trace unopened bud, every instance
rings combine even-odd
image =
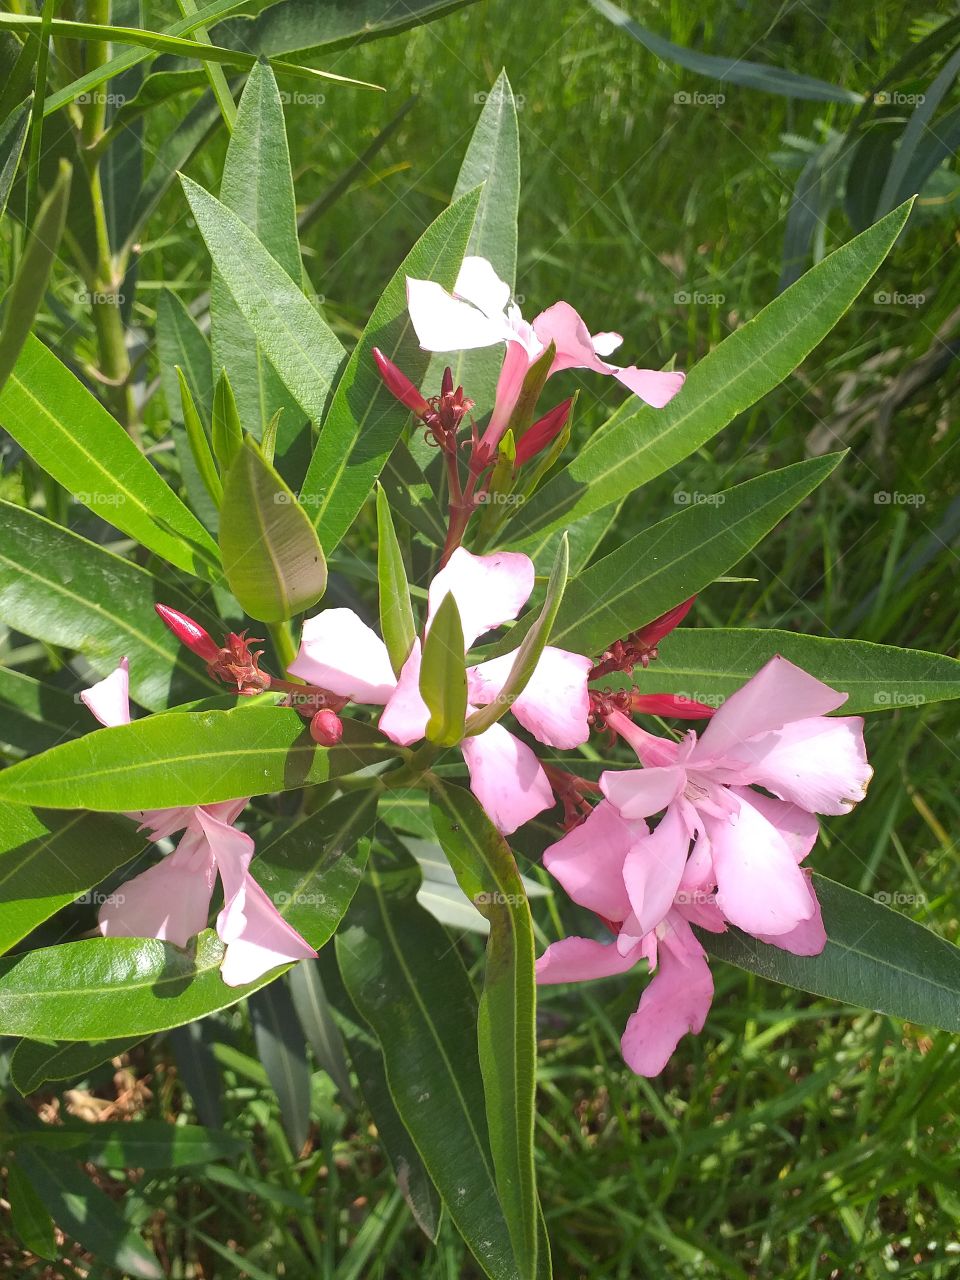
[[[383,381],[387,388],[398,400],[420,418],[431,412],[431,407],[415,386],[397,366],[375,347],[372,353]]]
[[[684,719],[699,719],[712,717],[716,709],[702,702],[679,695],[663,694],[650,695],[632,694],[630,701],[630,711],[649,714],[657,716]]]
[[[533,424],[520,438],[516,446],[516,465],[520,466],[529,461],[556,438],[563,430],[568,419],[573,401],[572,397],[558,405]]]
[[[451,368],[448,365],[444,370],[441,383],[441,396],[446,397],[452,394],[454,388],[453,377]]]
[[[217,660],[219,653],[219,647],[205,629],[189,617],[174,608],[157,603],[155,607],[156,612],[181,643],[206,662],[211,663]]]
[[[343,734],[343,724],[339,716],[333,711],[328,708],[319,710],[312,718],[310,724],[310,734],[314,741],[323,746],[331,747],[336,745],[341,741]]]
[[[661,640],[681,623],[691,609],[696,597],[691,597],[632,634],[632,639],[636,644],[649,650],[655,649]]]

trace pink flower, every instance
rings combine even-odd
[[[417,639],[398,677],[394,675],[383,641],[350,609],[332,609],[304,622],[300,652],[290,671],[336,694],[385,707],[379,723],[383,733],[398,745],[410,745],[424,736],[429,714],[419,692],[422,643]],[[458,607],[468,651],[479,636],[516,617],[534,588],[534,566],[528,557],[517,552],[478,556],[458,547],[429,587],[427,629],[446,594],[452,594]],[[470,786],[498,829],[508,834],[556,802],[546,776],[532,750],[499,723],[459,743],[470,775]],[[512,704],[511,713],[539,741],[558,748],[572,748],[585,742],[589,734],[587,676],[592,664],[589,658],[547,646],[526,688]],[[508,655],[468,668],[468,693],[471,711],[496,699],[508,677],[515,655]]]
[[[251,982],[278,965],[317,955],[315,951],[282,917],[248,869],[255,850],[252,838],[232,826],[248,802],[247,797],[215,804],[145,811],[133,814],[154,841],[184,831],[175,851],[119,887],[100,910],[99,923],[103,936],[153,937],[182,947],[206,926],[214,886],[218,873],[223,887],[224,905],[217,918],[217,932],[227,948],[220,970],[225,983],[234,986]],[[128,662],[124,657],[118,668],[103,680],[81,693],[81,699],[101,724],[110,727],[130,723]]]
[[[518,307],[510,301],[510,289],[484,257],[466,256],[452,294],[434,281],[407,278],[408,311],[422,348],[437,353],[486,347],[504,341],[506,353],[497,388],[495,408],[482,442],[491,454],[507,426],[528,369],[553,341],[557,351],[549,373],[571,368],[583,368],[614,377],[651,406],[659,408],[668,403],[683,385],[684,374],[615,366],[601,358],[610,355],[624,340],[616,332],[591,335],[582,318],[568,302],[558,302],[538,315],[531,324],[524,321]]]
[[[615,936],[611,944],[573,937],[550,946],[538,962],[538,982],[577,981],[624,972],[644,958],[655,972],[621,1040],[625,1061],[640,1075],[660,1073],[684,1032],[701,1030],[714,991],[705,955],[689,924],[720,932],[731,922],[767,943],[801,955],[819,954],[826,942],[820,910],[808,874],[800,868],[819,834],[815,813],[843,814],[862,796],[870,776],[859,717],[826,718],[847,698],[778,656],[724,703],[700,738],[691,730],[680,745],[646,733],[617,711],[607,721],[632,744],[645,765],[644,769],[602,773],[600,783],[605,798],[585,821],[544,853],[544,864],[576,902],[597,914]],[[665,814],[652,832],[644,820],[662,810]],[[773,796],[751,789],[750,783],[761,785]]]

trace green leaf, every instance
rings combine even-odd
[[[298,1020],[311,1047],[317,1066],[325,1072],[336,1085],[346,1105],[356,1107],[356,1097],[351,1084],[345,1046],[324,987],[320,969],[321,959],[306,960],[294,966],[289,975],[290,992]]]
[[[360,888],[336,941],[337,958],[348,994],[381,1043],[387,1080],[394,1104],[455,1224],[486,1274],[496,1280],[516,1280],[517,1273],[509,1231],[495,1188],[476,1035],[477,1004],[468,976],[447,932],[415,902],[419,873],[411,862],[394,871],[370,867],[369,881]]]
[[[834,470],[842,455],[834,454],[799,462],[750,480],[712,497],[713,501],[697,501],[641,533],[598,561],[569,583],[550,639],[554,645],[589,655],[599,654],[609,644],[654,619],[704,587],[737,563],[789,512]],[[494,649],[495,654],[515,647],[525,629],[522,622]]]
[[[23,1246],[41,1258],[54,1261],[59,1257],[54,1234],[54,1224],[43,1202],[22,1168],[15,1161],[9,1163],[7,1169],[7,1194],[10,1204],[11,1222]]]
[[[381,472],[379,481],[387,496],[393,511],[399,514],[410,527],[418,532],[434,547],[443,547],[446,536],[446,522],[430,484],[405,441],[399,440]]]
[[[643,692],[677,693],[715,706],[737,689],[773,656],[780,654],[827,684],[850,695],[843,707],[843,714],[896,710],[960,697],[960,660],[944,655],[849,639],[809,636],[785,630],[738,628],[678,629],[659,645],[659,659],[646,669],[638,668],[628,680]],[[610,677],[613,684],[623,683],[616,677]]]
[[[105,1122],[81,1125],[73,1124],[24,1133],[13,1145],[17,1151],[25,1145],[48,1152],[74,1152],[76,1157],[107,1169],[141,1168],[145,1170],[177,1169],[224,1159],[236,1159],[248,1151],[246,1142],[238,1137],[193,1125],[174,1124],[163,1121],[138,1120],[133,1122]]]
[[[13,1053],[10,1064],[11,1078],[18,1091],[25,1096],[33,1092],[48,1081],[61,1081],[81,1079],[96,1067],[121,1055],[140,1041],[140,1037],[91,1042],[79,1041],[66,1041],[50,1044],[24,1039],[20,1040]]]
[[[314,517],[321,540],[328,551],[339,543],[370,494],[409,417],[409,412],[383,384],[371,353],[376,346],[416,384],[426,371],[429,357],[420,348],[409,319],[406,300],[406,277],[431,279],[450,289],[455,282],[474,221],[480,193],[474,190],[449,207],[427,229],[398,268],[374,310],[339,382],[301,489],[302,502],[317,509]]]
[[[182,422],[196,470],[218,512],[223,500],[223,488],[205,429],[182,368],[177,364],[176,369],[180,398]]]
[[[456,601],[452,593],[447,593],[432,620],[424,645],[420,678],[420,694],[430,713],[425,735],[429,741],[445,746],[454,745],[462,740],[467,704],[467,688],[464,635]]]
[[[154,605],[158,600],[180,609],[215,631],[217,626],[195,604],[142,569],[32,512],[0,501],[0,619],[9,626],[39,640],[83,653],[101,676],[114,670],[123,656],[129,657],[131,697],[150,710],[166,707],[168,698],[175,702],[209,693],[214,686],[203,674],[199,663],[184,649],[155,614]]]
[[[215,533],[218,526],[219,506],[210,496],[211,476],[203,477],[194,458],[194,452],[187,434],[180,383],[181,372],[186,382],[191,400],[201,418],[210,410],[213,394],[211,355],[208,340],[178,295],[163,288],[157,304],[156,344],[161,386],[166,403],[184,487],[191,506],[207,529]],[[208,466],[213,467],[214,491],[222,497],[222,487],[207,443]]]
[[[221,471],[225,472],[229,471],[241,449],[243,444],[243,432],[233,390],[226,369],[222,369],[217,379],[213,400],[212,415],[212,433],[213,450]]]
[[[475,0],[404,0],[399,7],[395,0],[353,0],[347,5],[326,0],[287,0],[283,3],[269,4],[255,19],[239,18],[219,26],[213,33],[219,42],[269,56],[284,53],[302,53],[322,48],[326,50],[353,45],[398,33],[459,9]]]
[[[495,700],[487,706],[472,714],[467,722],[467,733],[472,735],[480,734],[501,718],[525,689],[537,665],[550,638],[566,589],[569,566],[569,546],[565,533],[558,547],[540,614],[522,640],[507,678]]]
[[[29,97],[25,102],[13,109],[0,126],[0,218],[5,211],[7,202],[23,153],[29,128],[31,101]]]
[[[13,280],[4,298],[4,321],[0,334],[0,390],[4,386],[14,367],[43,301],[53,264],[56,258],[65,224],[71,182],[72,170],[66,161],[61,160],[57,178],[53,187],[40,206]],[[0,417],[3,417],[3,401],[0,397]]]
[[[851,104],[863,102],[862,94],[822,80],[785,69],[746,60],[742,56],[724,57],[704,54],[673,43],[655,34],[631,19],[628,14],[608,0],[589,0],[596,10],[635,39],[661,60],[678,64],[713,81],[726,82],[791,98]]]
[[[190,1096],[197,1114],[204,1124],[218,1129],[222,1124],[224,1085],[219,1065],[212,1050],[211,1041],[216,1032],[215,1023],[207,1024],[200,1020],[167,1031],[167,1039],[173,1052],[179,1080]]]
[[[101,1262],[139,1280],[162,1280],[163,1272],[154,1254],[147,1248],[116,1206],[73,1161],[64,1159],[55,1152],[46,1152],[35,1146],[22,1146],[18,1153],[18,1161],[57,1225]]]
[[[310,1125],[311,1073],[307,1056],[305,1036],[287,987],[280,981],[253,994],[247,1002],[258,1056],[264,1068],[278,1100],[283,1126],[295,1157],[299,1155],[307,1141]]]
[[[377,485],[377,559],[381,632],[389,654],[394,673],[399,676],[402,667],[410,653],[416,637],[416,630],[407,577],[402,555],[385,491]]]
[[[259,62],[247,79],[225,159],[220,192],[221,202],[239,217],[297,286],[302,276],[295,198],[281,98],[271,69]],[[273,368],[217,270],[211,280],[210,329],[214,367],[227,369],[243,427],[260,441],[274,413],[281,410],[279,448],[281,460],[304,427],[303,414]]]
[[[711,956],[786,985],[916,1023],[953,1032],[960,1031],[960,949],[918,923],[882,904],[893,895],[878,893],[873,899],[815,873],[812,881],[821,905],[828,942],[820,956],[797,956],[731,929],[720,935],[698,931],[699,938]]]
[[[960,71],[960,48],[957,48],[946,62],[931,84],[926,87],[907,123],[885,178],[877,204],[875,217],[880,217],[897,204],[920,191],[918,186],[912,185],[919,175],[913,163],[919,147],[926,142],[931,132],[936,136],[943,122],[931,130],[931,121],[944,96],[949,92]]]
[[[74,697],[60,689],[43,683],[16,670],[0,666],[0,751],[16,755],[33,755],[77,734],[81,728],[89,728],[86,709],[77,705]]]
[[[460,887],[490,924],[483,992],[479,1005],[478,1040],[491,1145],[499,1193],[513,1240],[519,1276],[534,1278],[537,1274],[538,1227],[539,1209],[534,1170],[534,1128],[536,1077],[536,1003],[534,934],[529,905],[513,855],[470,791],[438,782],[431,808],[436,835],[457,877]]]
[[[106,877],[145,848],[146,840],[129,820],[84,812],[72,814],[32,809],[10,804],[0,814],[0,953],[8,950],[49,917],[101,882]]]
[[[154,939],[98,938],[42,949],[0,961],[0,1023],[7,1034],[47,1040],[102,1040],[107,1037],[139,1037],[188,1023],[230,1006],[279,976],[288,966],[281,966],[245,987],[226,986],[218,972],[225,948],[214,932],[207,929],[186,950]],[[280,914],[318,950],[332,938],[360,882],[369,848],[365,835],[372,829],[375,798],[371,791],[359,802],[355,794],[337,801],[288,830],[261,850],[251,865],[254,878],[274,901]]]
[[[0,771],[0,798],[19,804],[40,804],[62,809],[89,809],[116,812],[214,803],[231,798],[300,788],[392,758],[398,751],[370,726],[347,720],[342,741],[332,748],[315,744],[304,721],[292,708],[241,707],[228,711],[212,711],[198,714],[174,712],[146,717],[131,724],[102,729]]]
[[[191,180],[181,175],[185,195],[222,281],[278,374],[305,414],[314,424],[323,420],[333,383],[344,357],[341,344],[301,290],[235,213]]]
[[[519,134],[516,103],[506,71],[502,69],[491,90],[483,96],[483,107],[470,140],[453,193],[454,202],[468,192],[483,188],[466,254],[488,258],[500,278],[514,290],[517,264],[517,222],[520,188]],[[503,355],[499,346],[432,357],[425,384],[432,390],[439,387],[443,369],[450,363],[455,387],[462,384],[475,404],[478,417],[492,407]]]
[[[189,572],[209,574],[209,564],[218,560],[217,548],[212,538],[156,471],[121,426],[65,365],[37,338],[30,335],[0,397],[0,421],[30,456],[74,497],[104,519],[174,565]]]
[[[691,370],[680,393],[663,409],[626,410],[579,452],[567,468],[545,484],[507,527],[511,541],[562,526],[625,497],[693,452],[784,379],[834,326],[882,262],[909,216],[909,205],[904,205],[820,262],[752,319],[724,340]]]
[[[225,479],[219,531],[220,547],[227,579],[240,605],[248,615],[266,622],[283,621],[315,604],[324,593],[328,576],[324,553],[311,520],[275,469],[265,460],[256,444],[247,436]]]

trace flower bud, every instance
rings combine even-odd
[[[631,638],[635,644],[648,650],[654,650],[661,640],[681,623],[691,608],[696,598],[692,596],[686,600],[665,613],[650,623],[636,631]]]
[[[310,734],[314,741],[323,746],[332,747],[341,741],[343,734],[343,725],[339,716],[329,708],[318,710],[311,720],[310,725]]]
[[[703,719],[712,717],[716,709],[702,702],[679,695],[665,694],[646,695],[633,694],[630,699],[630,711],[665,717],[672,717],[682,719]]]
[[[551,443],[560,434],[567,422],[573,401],[572,396],[551,410],[536,422],[520,437],[516,447],[516,465],[520,466],[531,460],[534,456]]]
[[[155,604],[156,612],[181,643],[206,662],[211,663],[217,660],[219,653],[219,647],[205,629],[189,617],[174,608],[160,604]]]
[[[383,381],[389,391],[402,403],[416,415],[421,418],[431,412],[431,407],[419,391],[400,369],[375,346],[372,353]]]

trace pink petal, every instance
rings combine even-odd
[[[740,759],[739,747],[747,739],[781,729],[785,724],[826,714],[842,705],[849,695],[834,690],[778,654],[724,702],[702,734],[692,756],[693,761]]]
[[[555,799],[547,778],[532,750],[497,723],[481,734],[463,739],[460,745],[468,768],[471,789],[496,827],[504,834],[510,834],[539,813],[554,806]]]
[[[508,339],[509,331],[505,317],[491,319],[470,303],[454,297],[435,282],[408,278],[406,282],[408,310],[412,324],[422,348],[427,351],[446,352],[482,348]]]
[[[249,865],[254,853],[254,842],[250,836],[233,828],[202,809],[198,809],[196,814],[197,822],[215,859],[223,888],[224,904],[217,918],[217,931],[223,942],[228,943],[242,931],[244,923],[245,893]]]
[[[821,954],[826,944],[827,938],[823,922],[820,905],[810,880],[810,873],[805,873],[804,877],[806,881],[813,909],[810,917],[785,934],[774,936],[755,935],[762,941],[798,955],[809,956]]]
[[[688,757],[696,741],[696,734],[691,730],[687,734],[681,744],[650,733],[639,726],[626,713],[615,711],[607,717],[608,725],[634,749],[641,762],[647,767],[658,767],[680,763]]]
[[[620,1044],[626,1064],[638,1075],[656,1076],[663,1070],[683,1035],[701,1032],[712,1002],[714,987],[706,956],[686,922],[671,915],[673,930],[662,939],[657,971],[644,990],[637,1010],[628,1021]]]
[[[99,928],[104,937],[158,938],[184,948],[189,940],[205,928],[216,874],[215,862],[209,849],[205,846],[198,857],[196,848],[178,849],[155,865],[121,885],[99,911]]]
[[[718,887],[717,902],[726,920],[749,933],[767,936],[785,934],[810,917],[813,911],[807,883],[784,837],[751,803],[740,797],[738,816],[729,820],[708,820],[714,869]]]
[[[315,957],[317,953],[283,918],[272,901],[253,877],[248,875],[246,879],[242,930],[229,941],[221,967],[221,975],[226,985],[237,986],[257,980],[267,972],[280,965]]]
[[[466,648],[470,648],[479,636],[515,618],[533,590],[535,575],[533,562],[525,554],[502,552],[479,557],[460,547],[454,551],[447,564],[432,580],[428,594],[428,625],[447,594],[452,593],[459,610]]]
[[[589,736],[587,676],[593,665],[591,659],[547,645],[526,687],[512,704],[512,711],[518,721],[542,743],[561,749],[572,749],[587,741]],[[511,653],[471,668],[468,672],[470,699],[476,706],[494,702],[510,673],[517,654]]]
[[[636,840],[627,854],[623,867],[623,878],[638,925],[637,932],[641,936],[656,928],[671,908],[683,875],[690,843],[690,837],[679,805],[671,805],[653,832]]]
[[[679,392],[685,380],[684,373],[649,370],[632,366],[617,368],[611,366],[610,370],[618,381],[646,403],[655,408],[663,408]]]
[[[682,790],[686,781],[686,771],[679,766],[645,768],[636,770],[605,771],[599,777],[600,790],[617,809],[622,817],[629,819],[646,818],[664,810]]]
[[[536,961],[536,979],[538,984],[545,985],[594,980],[626,972],[641,958],[639,946],[635,946],[626,955],[622,955],[615,944],[605,944],[583,937],[569,937],[550,945]]]
[[[608,373],[609,369],[597,355],[593,340],[585,323],[576,310],[567,302],[559,301],[533,319],[533,329],[545,349],[552,340],[556,346],[556,355],[550,373],[573,367],[589,368],[601,373]]]
[[[849,812],[864,795],[873,771],[867,762],[862,717],[816,717],[787,724],[782,730],[737,749],[737,754],[750,760],[746,773],[751,781],[763,786],[781,798],[812,812],[837,815]]]
[[[624,860],[632,843],[646,832],[646,824],[639,822],[629,823],[623,820],[609,802],[601,801],[582,824],[571,831],[543,852],[543,865],[558,881],[572,900],[609,921],[623,921],[631,908],[623,879]]]
[[[109,727],[129,724],[131,720],[129,702],[129,666],[127,657],[123,657],[118,667],[108,676],[80,693],[80,699],[102,725]]]
[[[384,643],[353,611],[345,608],[327,609],[304,622],[298,656],[289,668],[291,673],[330,692],[362,702],[384,705],[397,684]]]
[[[592,335],[591,341],[596,354],[602,357],[612,354],[624,341],[623,336],[615,332],[601,332]]]
[[[482,436],[482,446],[487,457],[493,458],[493,452],[503,435],[517,402],[522,385],[531,364],[531,355],[521,341],[509,341],[497,383],[494,409],[489,423]]]
[[[385,709],[379,720],[379,729],[393,742],[406,746],[423,738],[429,718],[429,711],[420,694],[419,686],[421,666],[421,645],[418,637],[403,667],[396,688],[387,701]]]
[[[766,795],[751,788],[730,787],[731,791],[749,803],[779,831],[797,862],[802,862],[810,853],[819,835],[819,822],[814,814],[796,805]]]
[[[485,258],[468,254],[463,260],[453,291],[455,296],[471,303],[491,320],[502,320],[510,299],[510,286],[498,277],[491,263]]]

